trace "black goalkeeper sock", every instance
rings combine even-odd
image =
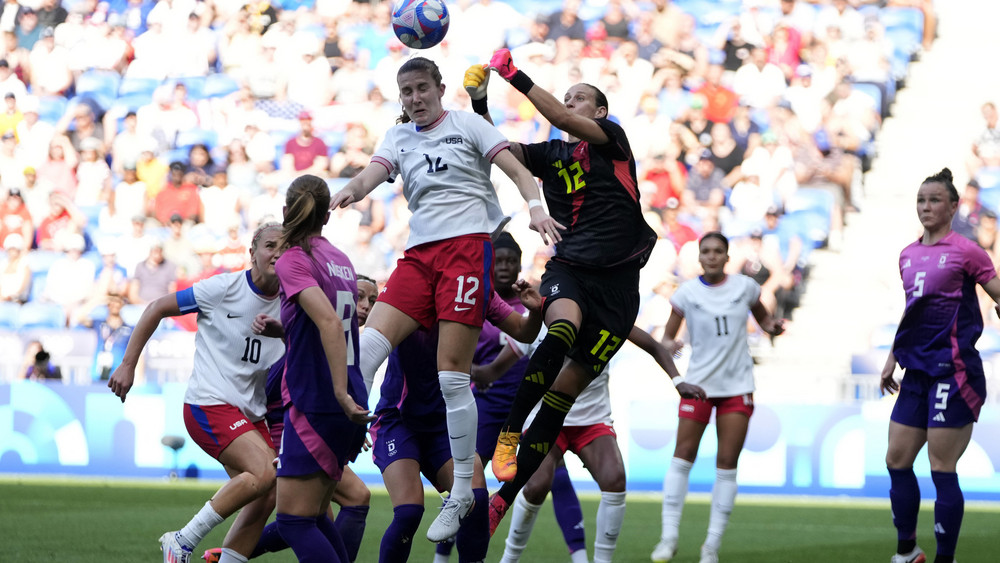
[[[520,443],[517,454],[517,472],[515,478],[501,487],[499,494],[509,505],[513,503],[517,494],[539,467],[549,452],[554,446],[565,419],[575,400],[571,395],[557,391],[548,391],[544,396],[539,410]]]
[[[567,353],[575,341],[577,328],[567,320],[559,319],[550,324],[546,335],[535,351],[531,356],[525,371],[525,375],[518,389],[504,428],[505,431],[520,432],[528,415],[550,387],[561,369]]]

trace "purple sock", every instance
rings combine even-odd
[[[281,551],[289,547],[287,543],[281,536],[278,530],[278,522],[272,522],[265,527],[257,544],[252,553],[248,559],[256,558],[265,553]]]
[[[407,560],[411,549],[413,537],[419,527],[424,509],[423,505],[408,504],[393,507],[394,516],[381,541],[379,559],[380,563],[390,563]]]
[[[279,533],[292,549],[300,563],[342,563],[334,548],[326,537],[317,526],[316,517],[302,517],[278,513],[276,519],[278,526]]]
[[[897,537],[899,542],[915,542],[920,499],[919,485],[912,467],[904,469],[888,469],[891,485],[890,492],[890,501],[894,525],[897,529]]]
[[[338,513],[334,523],[342,539],[348,555],[348,561],[355,561],[359,552],[366,524],[366,520],[369,510],[369,506],[365,505],[358,506],[348,506],[342,507]]]
[[[351,561],[343,541],[334,523],[326,513],[316,518],[317,526],[333,547],[338,556],[343,563],[348,563]]]
[[[937,541],[937,555],[954,556],[964,512],[964,497],[959,485],[957,473],[932,471],[931,476],[936,489],[937,497],[934,510],[935,520],[935,534]]]
[[[561,529],[566,543],[570,553],[586,548],[584,518],[579,500],[574,489],[567,469],[563,464],[555,468],[551,489],[551,493],[556,519]]]
[[[459,555],[459,563],[470,563],[483,561],[486,556],[490,539],[489,530],[489,505],[488,492],[486,488],[474,488],[473,492],[475,505],[471,513],[463,520],[456,538],[456,545]]]
[[[447,556],[451,556],[450,555],[455,545],[455,539],[451,537],[451,539],[438,543],[435,549],[436,554]]]

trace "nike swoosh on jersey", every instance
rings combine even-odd
[[[456,305],[454,308],[454,311],[457,312],[462,312],[467,311],[471,309],[471,306],[469,306],[462,308]]]
[[[227,318],[231,319],[238,318],[239,318],[243,315],[233,315],[232,313],[228,313],[227,316]]]

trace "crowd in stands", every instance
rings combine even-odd
[[[21,0],[0,5],[0,240],[6,255],[0,277],[0,305],[25,309],[41,304],[58,313],[41,316],[55,327],[97,326],[156,298],[218,272],[247,267],[247,236],[260,222],[280,218],[286,184],[304,172],[327,178],[334,190],[365,166],[384,132],[400,113],[395,70],[412,52],[396,40],[390,25],[391,3],[342,0],[227,1],[213,0]],[[594,84],[608,95],[611,116],[623,125],[633,146],[646,218],[661,237],[650,263],[643,271],[641,323],[657,335],[667,317],[669,295],[677,283],[698,274],[696,238],[718,228],[734,240],[730,267],[754,277],[764,288],[763,300],[781,317],[789,317],[808,274],[809,252],[824,245],[836,250],[851,213],[862,205],[862,176],[874,155],[875,137],[913,56],[932,46],[934,21],[930,0],[629,0],[585,1],[455,0],[449,2],[450,30],[443,44],[424,52],[443,69],[447,108],[467,112],[470,103],[460,81],[468,64],[486,62],[494,49],[509,45],[519,66],[558,96],[579,80]],[[381,186],[371,198],[335,214],[324,235],[349,254],[357,271],[385,280],[407,237],[407,207],[398,184]],[[490,90],[492,119],[508,138],[526,143],[558,135],[518,92],[500,85]],[[502,175],[494,175],[504,208],[514,216],[509,229],[525,250],[524,275],[537,282],[548,254],[528,228],[526,208]],[[969,169],[1000,169],[996,108],[983,107],[988,126],[969,159]],[[37,316],[0,313],[0,329],[15,330]],[[194,330],[194,321],[182,318],[169,328]]]

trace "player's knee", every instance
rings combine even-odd
[[[598,481],[598,486],[602,492],[626,492],[626,476],[623,466],[603,473]]]
[[[532,504],[538,505],[543,503],[549,491],[544,487],[536,483],[532,483],[530,479],[529,481],[522,490],[522,494],[527,501]]]

